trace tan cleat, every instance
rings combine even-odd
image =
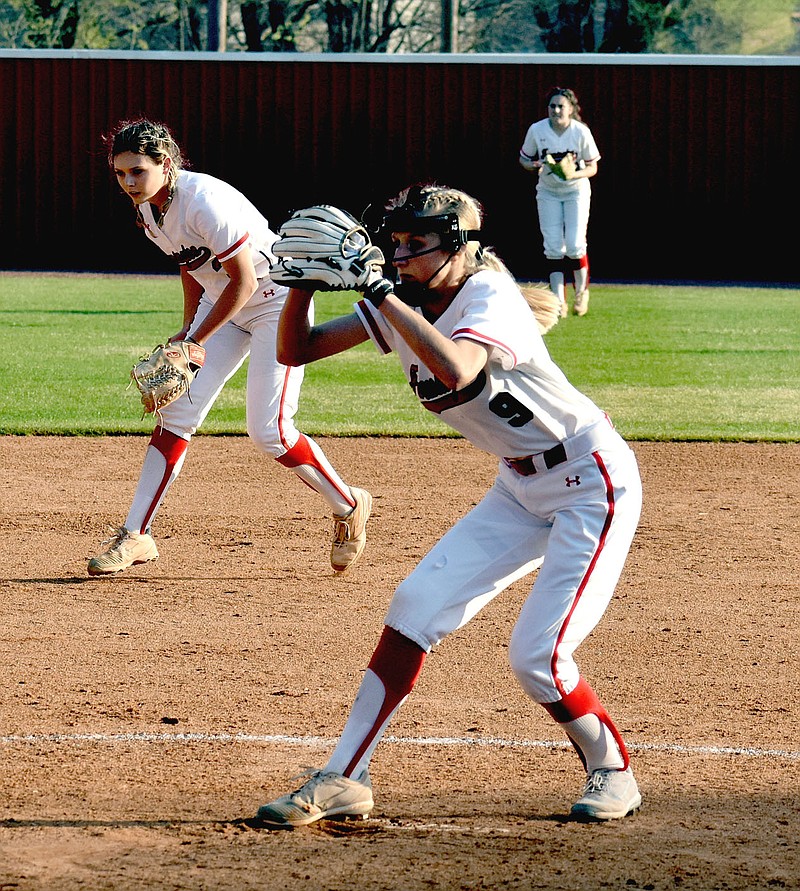
[[[111,538],[102,543],[110,545],[106,551],[91,559],[88,564],[88,573],[92,576],[112,574],[126,569],[133,565],[141,564],[157,559],[159,555],[153,538],[148,534],[142,534],[128,531],[124,526],[115,529]]]
[[[366,819],[374,806],[371,782],[367,769],[357,780],[335,773],[320,771],[308,771],[303,775],[311,777],[299,789],[260,807],[255,818],[252,822],[254,826],[289,828],[304,826],[322,819]]]
[[[568,306],[566,300],[561,300],[559,307],[559,317],[563,319],[568,316]]]
[[[366,542],[366,524],[371,512],[372,500],[370,493],[362,489],[351,487],[351,492],[357,503],[348,515],[342,516],[334,515],[334,535],[331,553],[331,565],[336,572],[343,572],[353,566],[363,552]]]
[[[589,292],[587,288],[575,295],[573,306],[573,311],[576,316],[584,316],[588,313],[589,297]]]

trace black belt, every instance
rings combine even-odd
[[[526,476],[538,473],[534,464],[533,455],[521,458],[503,458],[504,462],[512,469],[521,475]],[[547,468],[551,469],[556,466],[567,461],[567,456],[565,448],[563,444],[559,443],[558,445],[542,453],[541,456]]]

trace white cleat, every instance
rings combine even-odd
[[[307,771],[310,777],[302,787],[259,808],[253,823],[261,826],[284,828],[304,826],[322,819],[365,819],[374,807],[371,782],[366,769],[357,781],[337,773],[318,771]]]
[[[603,821],[623,818],[636,812],[642,804],[642,798],[630,767],[625,770],[613,769],[598,769],[591,772],[588,776],[582,797],[572,806],[571,813],[576,819],[590,821]]]

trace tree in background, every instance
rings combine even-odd
[[[201,0],[131,0],[127,3],[116,0],[94,0],[90,3],[82,3],[77,0],[0,0],[0,46],[10,48],[32,48],[190,51],[205,49],[206,3]]]
[[[79,17],[77,0],[24,0],[22,8],[28,29],[28,40],[31,47],[70,49],[75,46]]]
[[[440,20],[438,0],[265,0],[248,0],[240,6],[241,32],[240,43],[249,51],[276,51],[357,52],[380,53],[402,51],[418,52],[426,50],[437,34]]]
[[[794,0],[688,0],[681,0],[674,10],[668,7],[663,29],[653,35],[652,50],[658,52],[705,54],[798,54],[798,25],[795,14],[800,5]]]
[[[749,0],[511,0],[479,0],[466,14],[473,22],[474,45],[478,51],[509,51],[495,48],[504,45],[510,36],[516,45],[515,52],[528,41],[529,51],[568,53],[640,53],[658,50],[664,52],[727,52],[740,41]],[[513,19],[513,35],[509,35],[509,19]]]
[[[547,52],[566,52],[641,53],[650,50],[655,35],[668,26],[671,16],[680,15],[680,9],[692,0],[563,0],[559,2],[545,0],[533,3],[533,14],[541,30],[541,40]]]
[[[460,52],[660,53],[797,54],[800,50],[795,12],[800,0],[547,0],[453,0]],[[312,52],[423,53],[441,50],[443,0],[229,0],[227,11],[227,48],[231,51],[268,52]],[[16,48],[71,48],[179,51],[203,50],[209,46],[207,28],[209,0],[92,0],[0,0],[0,46]]]

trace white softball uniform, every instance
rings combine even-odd
[[[164,253],[174,258],[202,287],[204,292],[191,331],[196,329],[230,281],[221,264],[249,245],[259,281],[256,291],[239,313],[206,341],[206,362],[192,384],[191,398],[184,396],[162,411],[162,426],[187,440],[197,431],[225,384],[250,354],[246,396],[248,432],[259,449],[279,458],[297,442],[299,434],[293,422],[305,369],[279,365],[275,355],[278,321],[289,290],[268,279],[272,246],[278,237],[258,209],[237,189],[207,174],[180,171],[171,202],[160,226],[156,221],[150,203],[139,207],[146,235]]]
[[[449,339],[469,338],[491,347],[489,361],[473,383],[454,393],[441,384],[378,310],[362,299],[355,310],[380,353],[397,352],[410,384],[423,405],[480,448],[501,458],[497,480],[484,499],[440,540],[396,590],[385,623],[429,651],[449,633],[461,627],[511,583],[538,568],[537,577],[515,626],[510,647],[511,664],[526,693],[540,703],[556,702],[575,688],[580,676],[572,654],[603,616],[621,572],[641,511],[641,484],[634,454],[615,431],[604,412],[572,386],[550,357],[532,313],[512,279],[504,273],[484,270],[470,277],[448,309],[433,325]]]
[[[591,198],[590,180],[585,177],[564,181],[545,166],[538,178],[536,193],[540,227],[543,236],[545,257],[554,260],[566,257],[577,259],[585,256],[587,248],[586,240]],[[549,153],[557,162],[570,152],[578,165],[598,161],[601,157],[589,128],[581,122],[572,120],[563,134],[556,134],[547,118],[532,124],[527,131],[520,153],[520,162],[528,169],[532,169],[533,160],[542,159]]]

